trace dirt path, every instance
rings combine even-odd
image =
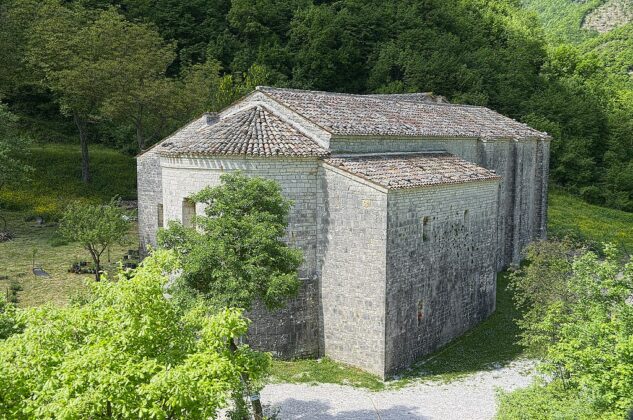
[[[373,392],[347,386],[326,384],[316,385],[290,384],[270,384],[262,392],[262,401],[278,413],[278,419],[383,419],[491,419],[496,411],[496,389],[511,390],[527,386],[532,382],[533,362],[521,361],[506,367],[488,371],[479,372],[465,378],[448,383],[432,382],[420,382],[401,389]]]

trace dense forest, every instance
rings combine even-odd
[[[553,134],[551,180],[591,202],[633,211],[633,27],[622,11],[618,27],[600,27],[602,9],[614,1],[519,0],[190,0],[91,0],[65,1],[5,0],[0,7],[0,97],[19,118],[23,128],[38,141],[81,141],[84,151],[83,178],[89,181],[88,143],[104,143],[133,153],[147,147],[201,111],[220,109],[259,84],[356,93],[431,91],[457,103],[484,105]]]

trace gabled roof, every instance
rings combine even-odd
[[[203,120],[196,120],[175,135],[163,142],[159,147],[159,154],[167,156],[196,155],[240,155],[263,156],[293,156],[297,157],[320,156],[326,156],[329,152],[321,147],[290,125],[280,119],[262,106],[256,105],[227,116],[221,119],[205,118],[203,125],[198,122]]]
[[[443,184],[453,184],[477,181],[496,180],[501,178],[493,172],[445,152],[424,152],[426,153],[386,154],[377,155],[373,154],[361,155],[336,156],[325,159],[326,164],[354,175],[390,190],[397,189],[404,189]]]
[[[388,136],[453,137],[508,138],[548,137],[546,133],[542,133],[514,120],[484,107],[448,104],[429,94],[362,95],[263,87],[257,87],[258,90],[336,136]]]

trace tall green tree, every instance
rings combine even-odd
[[[182,261],[183,272],[182,279],[185,285],[202,294],[219,307],[239,307],[248,310],[260,299],[269,309],[278,309],[297,292],[299,285],[297,270],[302,261],[301,251],[289,247],[283,240],[291,202],[283,197],[280,187],[275,181],[248,177],[240,172],[221,175],[221,186],[206,188],[190,197],[193,201],[206,205],[204,215],[195,217],[196,228],[185,228],[178,222],[170,222],[169,229],[159,232],[159,242],[162,246],[176,249]]]
[[[174,81],[165,77],[166,70],[175,58],[174,46],[165,43],[155,30],[146,25],[127,22],[116,10],[111,8],[95,13],[76,4],[63,4],[52,0],[45,3],[38,11],[31,29],[26,57],[29,64],[41,74],[43,84],[55,94],[63,113],[72,117],[79,134],[82,153],[82,179],[87,183],[90,177],[88,148],[89,124],[109,119],[121,124],[128,124],[134,128],[138,147],[143,149],[148,138],[156,139],[163,134],[166,127],[173,127],[172,119],[183,119],[185,105],[179,100],[178,89]]]
[[[158,33],[147,25],[128,22],[123,16],[113,9],[106,9],[94,22],[84,41],[99,49],[98,63],[103,94],[103,98],[99,109],[99,114],[120,124],[130,125],[134,127],[138,149],[145,149],[148,138],[154,138],[163,133],[164,128],[169,125],[169,119],[178,116],[178,89],[173,79],[165,78],[167,68],[175,59],[175,46],[164,42]]]

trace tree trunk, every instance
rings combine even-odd
[[[249,388],[250,380],[248,374],[240,374],[242,380],[245,385],[247,393],[253,409],[254,420],[263,420],[263,409],[259,397],[259,393],[251,394],[250,387]],[[237,350],[237,346],[234,340],[230,340],[230,348],[231,352],[235,352]]]
[[[82,160],[82,181],[87,184],[90,180],[89,161],[88,142],[87,123],[83,118],[76,114],[74,114],[73,118],[79,132],[80,142],[81,146]]]
[[[94,261],[95,263],[95,278],[96,282],[100,282],[100,258],[96,256]]]
[[[142,152],[145,148],[145,139],[143,135],[142,119],[138,118],[135,122],[136,134],[138,146],[140,151]]]
[[[97,252],[97,251],[92,245],[88,245],[84,247],[86,248],[91,255],[93,259],[93,262],[95,266],[95,281],[98,282],[100,281],[100,257],[101,253]]]
[[[143,136],[143,127],[142,125],[139,121],[136,125],[136,140],[138,144],[138,148],[141,152],[146,149],[145,148],[145,139]]]

